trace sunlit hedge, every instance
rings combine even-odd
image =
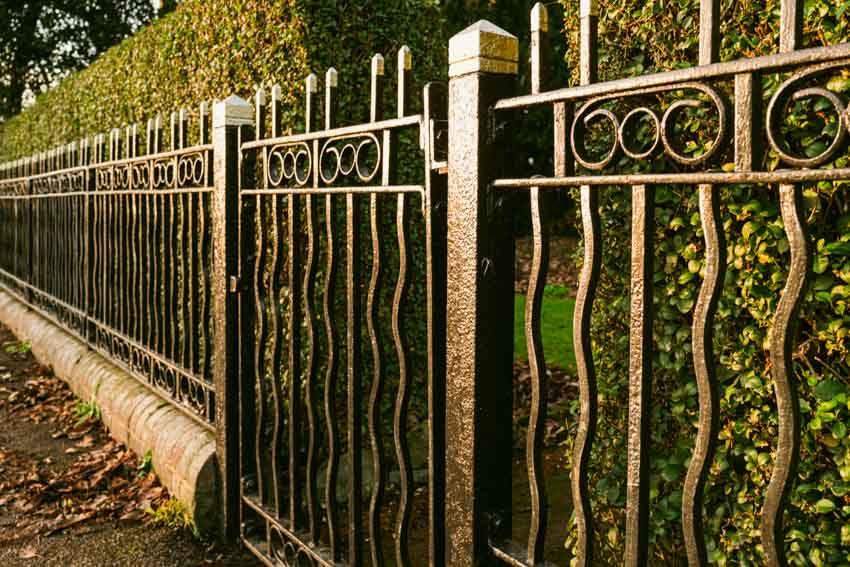
[[[283,86],[284,125],[294,130],[301,128],[305,76],[313,71],[322,78],[325,70],[332,65],[340,72],[340,121],[360,121],[368,116],[369,59],[376,51],[386,55],[388,77],[395,73],[395,53],[403,44],[411,47],[414,58],[414,75],[419,89],[425,81],[444,78],[446,40],[441,40],[442,26],[441,14],[430,1],[328,2],[313,0],[282,0],[271,2],[256,0],[186,0],[172,13],[103,54],[89,67],[64,79],[59,86],[39,96],[35,105],[5,123],[0,140],[0,155],[5,159],[19,157],[86,136],[149,118],[159,112],[168,113],[183,106],[195,108],[200,101],[226,97],[232,93],[249,98],[256,86],[269,87],[277,81]],[[414,95],[416,105],[422,97]]]

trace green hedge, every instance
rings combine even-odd
[[[721,437],[706,489],[705,516],[711,563],[721,565],[763,565],[759,514],[775,457],[777,422],[767,346],[772,319],[789,269],[788,245],[780,219],[776,186],[723,187],[722,212],[727,236],[728,272],[717,318],[715,348],[719,358]],[[850,309],[850,183],[821,183],[806,187],[807,220],[815,242],[815,277],[804,302],[795,369],[802,409],[802,457],[785,524],[787,557],[793,565],[850,565]],[[690,348],[692,313],[704,271],[704,250],[695,187],[658,187],[656,192],[654,370],[652,398],[651,564],[682,564],[684,555],[680,524],[682,487],[696,432],[698,405]],[[603,261],[604,271],[593,320],[594,354],[599,381],[600,421],[592,463],[592,495],[602,564],[614,564],[624,542],[625,451],[628,357],[628,275],[630,193],[621,187],[602,190]],[[643,1],[600,0],[600,75],[602,80],[655,72],[693,64],[696,60],[699,0]],[[756,0],[752,2],[723,2],[721,60],[775,53],[778,44],[779,0]],[[850,2],[806,2],[806,46],[850,42]],[[798,105],[795,126],[807,134],[800,140],[804,148],[825,140],[835,123],[814,108]],[[828,88],[850,96],[850,71],[833,76]],[[578,45],[578,18],[564,18],[568,45]],[[775,76],[766,76],[766,98],[779,84]],[[567,52],[568,68],[577,69],[577,50]],[[778,167],[775,154],[766,156],[766,168]],[[833,162],[837,168],[850,165],[846,155]],[[575,14],[578,2],[568,1],[565,10]],[[656,160],[645,168],[668,167]],[[632,162],[617,164],[621,171]]]
[[[395,53],[405,43],[413,50],[415,83],[419,89],[425,81],[444,79],[446,53],[441,14],[430,1],[328,2],[305,0],[282,0],[269,3],[261,0],[186,0],[172,13],[103,54],[89,67],[64,79],[57,87],[37,97],[36,104],[4,124],[0,144],[0,157],[11,159],[134,122],[142,122],[158,113],[168,113],[181,107],[195,108],[200,101],[224,98],[232,93],[249,98],[257,86],[269,87],[277,81],[283,87],[284,127],[297,131],[302,125],[304,78],[313,71],[322,79],[327,68],[333,65],[340,73],[340,121],[360,121],[368,116],[369,59],[377,51],[386,56],[388,78],[395,77]],[[422,97],[414,93],[416,104]]]

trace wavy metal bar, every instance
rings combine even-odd
[[[301,484],[299,480],[299,472],[302,467],[301,430],[301,413],[299,401],[301,393],[301,334],[302,320],[299,305],[301,298],[300,273],[302,269],[301,254],[301,226],[299,214],[296,205],[296,195],[287,197],[273,197],[275,202],[282,198],[286,200],[288,264],[287,268],[289,293],[288,333],[289,431],[289,509],[290,525],[293,531],[297,529],[301,514]],[[279,225],[278,215],[274,214],[274,222]],[[279,123],[273,119],[273,126]],[[274,100],[279,100],[279,95]]]
[[[189,227],[191,213],[188,209],[189,204],[188,199],[189,195],[182,195],[178,198],[180,223],[178,248],[180,259],[180,296],[181,316],[180,327],[182,331],[181,352],[180,352],[183,368],[190,369],[191,361],[191,330],[190,265],[189,253],[191,249],[189,245],[191,241],[191,231]]]
[[[383,394],[383,360],[380,336],[376,331],[375,320],[377,313],[377,298],[380,294],[382,279],[381,274],[380,223],[382,209],[377,195],[370,195],[370,221],[372,245],[372,269],[367,297],[366,322],[372,349],[372,382],[370,393],[368,412],[368,424],[372,449],[373,483],[369,511],[369,531],[372,565],[383,565],[383,556],[381,542],[380,513],[384,489],[383,482],[383,449],[382,428],[380,422],[380,404]]]
[[[791,257],[791,266],[776,313],[770,339],[770,356],[777,406],[779,424],[778,439],[775,462],[762,510],[762,539],[767,567],[785,567],[787,563],[783,543],[784,538],[782,517],[796,472],[799,458],[800,438],[799,406],[793,372],[793,348],[797,327],[799,310],[810,275],[812,258],[802,202],[802,185],[780,185],[781,214],[789,242]]]
[[[632,219],[631,292],[630,303],[631,319],[629,367],[628,448],[626,500],[626,527],[625,566],[632,567],[647,565],[648,556],[649,472],[649,423],[650,415],[652,326],[653,250],[652,244],[653,236],[654,191],[652,186],[637,185],[632,187]]]
[[[597,189],[587,186],[582,186],[580,195],[583,230],[584,258],[576,300],[573,325],[574,346],[579,384],[580,414],[573,450],[573,462],[571,482],[573,502],[578,535],[576,557],[578,566],[588,567],[592,564],[594,534],[588,487],[588,466],[597,423],[597,385],[592,353],[590,330],[592,311],[601,265],[601,231]]]
[[[203,210],[201,214],[199,231],[201,235],[200,248],[200,255],[203,267],[202,272],[203,302],[201,325],[204,349],[203,375],[206,380],[211,381],[212,377],[211,363],[213,350],[211,333],[212,329],[211,306],[212,302],[211,293],[212,287],[211,272],[209,268],[212,264],[212,233],[210,229],[211,224],[210,213],[212,196],[208,194],[201,194]]]
[[[264,218],[264,200],[257,196],[255,206],[255,215],[257,250],[255,261],[253,279],[253,292],[257,325],[254,355],[254,366],[257,397],[256,410],[255,437],[255,458],[256,462],[258,494],[261,501],[266,503],[265,474],[263,463],[263,432],[265,425],[266,390],[265,385],[265,360],[264,351],[267,338],[267,312],[261,289],[263,277],[263,270],[266,263],[266,256]]]
[[[281,251],[282,229],[278,211],[279,198],[274,195],[271,199],[271,214],[269,220],[270,226],[259,240],[262,247],[265,235],[270,231],[272,236],[271,265],[265,275],[265,285],[268,295],[268,301],[263,301],[264,309],[270,310],[270,345],[263,341],[259,345],[263,352],[269,351],[271,358],[271,374],[262,373],[271,383],[274,407],[273,414],[273,430],[271,444],[272,491],[273,507],[279,519],[286,511],[281,479],[284,411],[283,394],[281,384],[283,378],[281,361],[282,357],[283,329],[280,303]]]
[[[305,391],[308,428],[307,435],[307,452],[306,493],[309,533],[311,542],[317,544],[320,532],[315,481],[318,467],[317,454],[315,395],[315,381],[318,368],[316,362],[316,338],[312,303],[315,293],[315,280],[313,272],[317,257],[315,226],[317,221],[316,212],[312,202],[312,196],[308,195],[305,198],[305,214],[307,239],[303,286],[304,319],[307,342],[305,380]]]
[[[543,561],[545,539],[548,520],[548,506],[542,459],[547,403],[547,382],[546,367],[541,334],[541,317],[542,301],[549,261],[549,232],[546,220],[541,218],[539,189],[533,187],[530,191],[530,208],[532,225],[533,245],[532,263],[528,283],[525,311],[525,333],[531,377],[531,402],[526,447],[526,458],[531,506],[527,559],[529,565],[535,565]]]
[[[327,514],[328,540],[331,555],[336,561],[339,557],[337,526],[336,488],[339,459],[337,444],[338,428],[336,406],[337,346],[335,342],[333,303],[335,294],[336,266],[334,254],[334,209],[331,195],[326,195],[325,206],[326,236],[326,252],[325,283],[323,300],[327,354],[325,381],[325,412],[328,440],[328,452],[325,491],[325,501]]]
[[[693,354],[700,406],[699,426],[693,454],[684,483],[682,507],[683,530],[689,565],[703,567],[707,565],[707,559],[703,521],[703,493],[706,477],[714,457],[719,425],[719,401],[713,344],[715,314],[720,296],[722,292],[726,269],[726,246],[719,204],[719,187],[702,184],[699,188],[699,205],[706,249],[706,272],[693,315]]]
[[[361,522],[362,500],[362,453],[360,397],[361,386],[360,351],[360,302],[359,295],[360,269],[360,252],[357,232],[360,223],[358,205],[353,194],[347,194],[346,199],[346,330],[347,396],[347,431],[349,462],[348,513],[349,563],[355,565],[361,564],[362,546],[362,527]]]
[[[399,269],[392,306],[392,331],[399,368],[399,384],[396,399],[394,418],[394,438],[400,477],[400,500],[396,523],[396,539],[395,548],[397,565],[402,566],[409,565],[408,534],[413,483],[409,452],[406,436],[408,406],[410,394],[408,380],[406,352],[403,343],[401,313],[402,303],[406,297],[408,246],[405,233],[407,220],[405,210],[405,194],[398,194],[396,224],[399,252]]]

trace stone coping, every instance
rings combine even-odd
[[[215,437],[212,433],[171,405],[168,400],[150,390],[124,370],[4,290],[0,287],[0,320],[22,341],[29,341],[33,354],[40,364],[52,368],[55,375],[66,382],[79,399],[97,404],[101,411],[103,421],[112,437],[134,451],[140,458],[150,451],[155,472],[170,494],[182,503],[201,534],[210,536],[218,528],[218,477],[215,453]]]

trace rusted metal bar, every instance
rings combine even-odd
[[[650,397],[652,378],[653,266],[654,198],[654,186],[637,185],[632,187],[632,221],[631,238],[632,242],[630,303],[631,323],[629,347],[628,462],[627,466],[625,566],[636,567],[646,565],[648,560],[649,476],[650,469],[649,448]]]
[[[793,368],[793,349],[796,339],[799,312],[812,269],[812,255],[802,200],[803,188],[798,184],[783,184],[779,188],[781,214],[791,252],[791,265],[770,333],[770,357],[778,414],[778,436],[774,466],[762,509],[761,537],[765,552],[765,562],[768,567],[786,567],[787,561],[784,545],[783,514],[796,476],[800,453],[800,411]]]
[[[726,272],[726,247],[719,201],[719,187],[702,184],[699,188],[699,205],[706,250],[706,271],[693,316],[693,354],[700,406],[698,431],[693,454],[687,473],[683,490],[682,507],[683,528],[689,565],[700,566],[708,565],[703,520],[704,485],[714,456],[719,426],[719,395],[713,344],[715,315]]]

